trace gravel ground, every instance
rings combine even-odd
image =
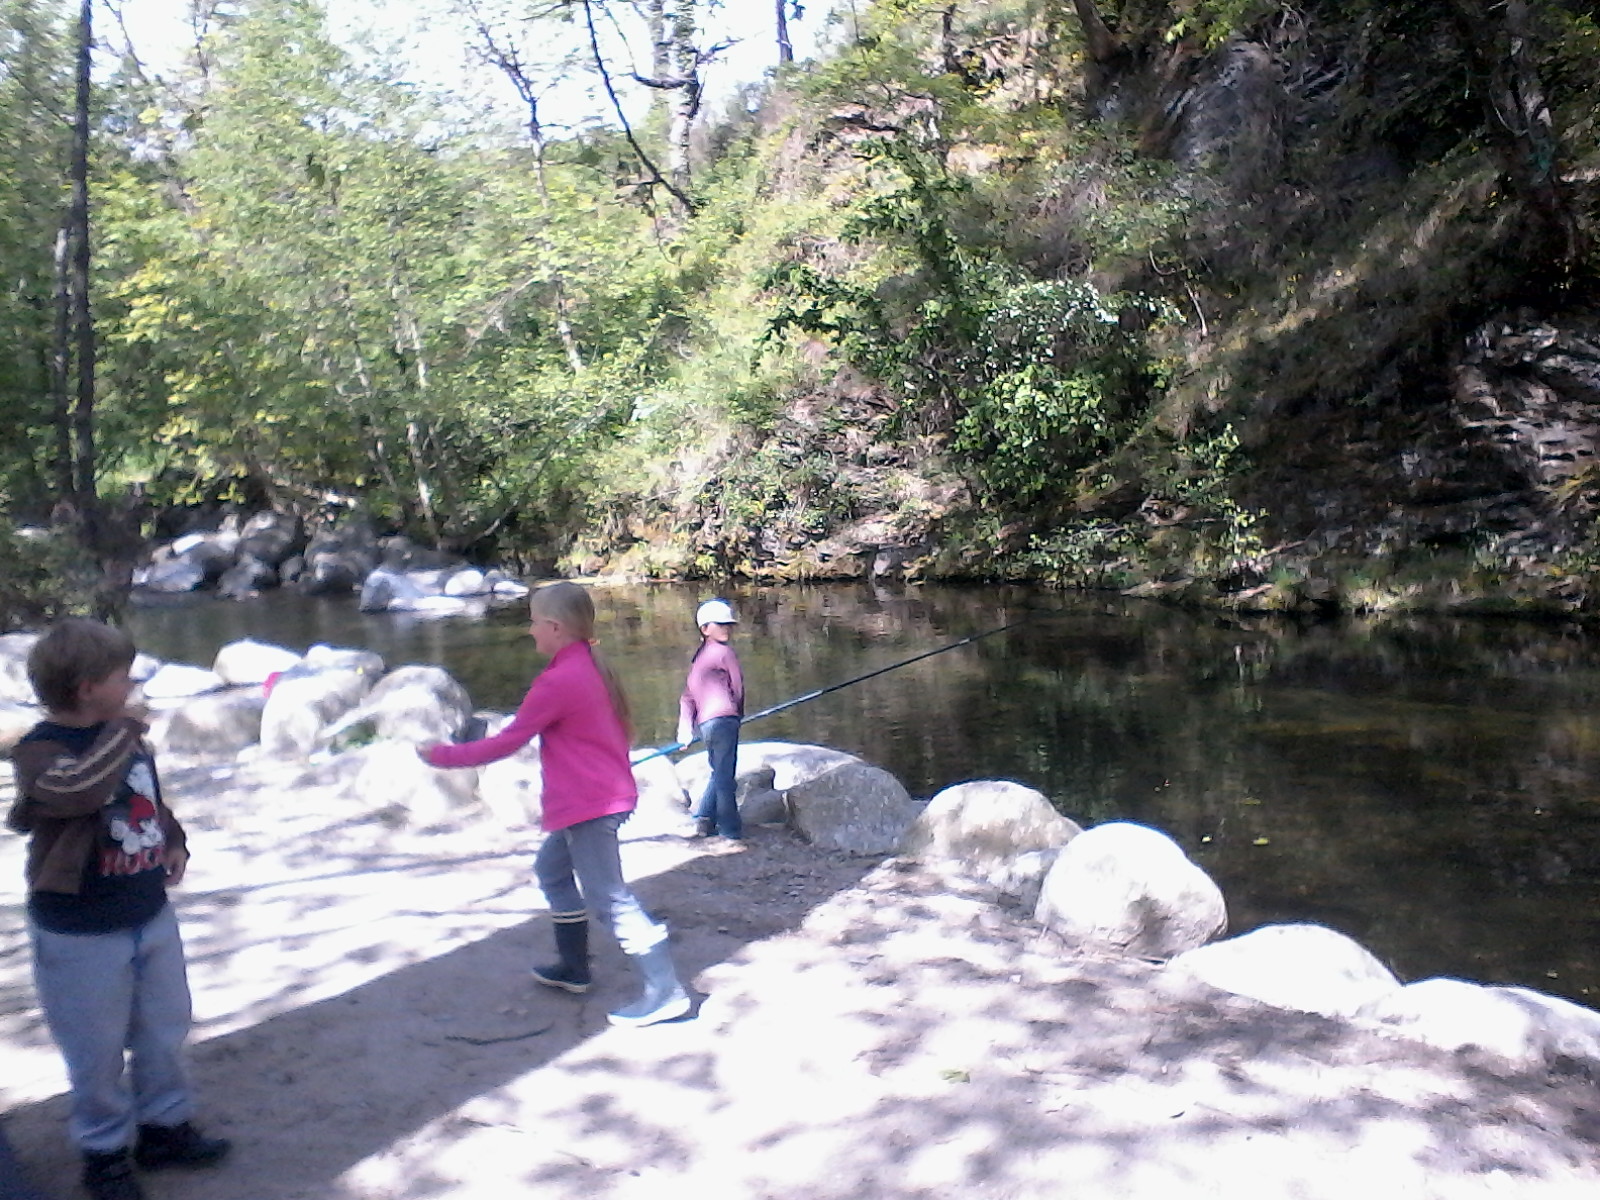
[[[1176,997],[1155,986],[1158,964],[1077,952],[986,891],[905,864],[821,854],[779,828],[757,828],[744,846],[686,840],[676,814],[642,815],[626,827],[625,863],[647,905],[672,926],[676,958],[700,1001],[692,1019],[642,1030],[611,1029],[604,1015],[633,989],[626,966],[608,938],[597,937],[597,988],[582,998],[538,988],[525,971],[550,945],[550,925],[527,866],[538,834],[477,821],[417,833],[348,810],[336,789],[266,768],[168,773],[167,784],[190,828],[196,856],[180,900],[197,1008],[193,1058],[206,1128],[235,1139],[235,1154],[217,1170],[146,1176],[153,1200],[384,1200],[450,1198],[778,1200],[1088,1197],[1116,1200],[1251,1196],[1316,1199],[1600,1196],[1600,1094],[1586,1075],[1509,1076],[1481,1062],[1220,995]],[[64,1077],[33,1005],[20,912],[21,838],[0,844],[0,1033],[7,1050],[0,1097],[7,1133],[36,1183],[53,1197],[76,1196],[76,1162],[64,1136]]]

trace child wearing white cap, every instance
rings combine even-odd
[[[729,643],[738,618],[724,599],[711,599],[700,605],[695,616],[703,639],[692,658],[685,687],[681,697],[677,741],[687,745],[696,735],[707,745],[711,778],[695,812],[697,837],[719,835],[732,841],[742,838],[742,826],[736,802],[735,785],[739,730],[744,711],[744,689],[739,659]]]

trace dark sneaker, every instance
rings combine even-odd
[[[194,1167],[211,1165],[219,1161],[229,1152],[231,1144],[227,1139],[205,1137],[190,1121],[173,1126],[143,1124],[139,1126],[133,1157],[139,1168],[158,1169],[170,1166]]]
[[[106,1152],[85,1152],[83,1158],[82,1185],[92,1200],[144,1200],[144,1194],[133,1172],[133,1162],[127,1149]]]
[[[547,986],[578,994],[586,993],[590,986],[590,972],[586,969],[580,969],[564,963],[532,967],[530,972],[536,981]]]

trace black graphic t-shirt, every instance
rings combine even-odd
[[[152,756],[140,750],[129,759],[124,778],[111,799],[99,812],[99,832],[94,851],[86,862],[78,895],[34,891],[29,898],[30,914],[41,928],[58,933],[92,934],[137,927],[150,921],[166,903],[164,855],[165,837],[160,818],[160,789]],[[31,731],[25,740],[46,740],[63,745],[76,756],[87,752],[105,726],[75,727],[44,722]]]

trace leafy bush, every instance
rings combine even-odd
[[[767,283],[782,298],[766,335],[769,342],[793,329],[827,337],[861,370],[892,385],[903,399],[905,425],[949,437],[949,447],[991,497],[1029,505],[1058,487],[1060,474],[1081,468],[1111,450],[1142,414],[1148,402],[1150,375],[1141,337],[1124,329],[1121,315],[1138,313],[1143,327],[1172,315],[1166,304],[1143,297],[1101,295],[1088,281],[1041,280],[954,234],[958,209],[971,198],[969,185],[903,137],[866,143],[860,152],[878,169],[880,190],[857,204],[842,234],[851,245],[875,243],[903,251],[909,261],[905,271],[876,286],[849,273],[831,274],[794,258],[772,270]]]
[[[85,615],[95,612],[95,576],[87,565],[81,546],[60,531],[32,529],[21,530],[0,517],[0,557],[7,566],[0,574],[0,632],[37,627],[67,615]]]

